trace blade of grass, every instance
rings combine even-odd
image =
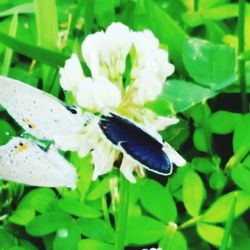
[[[3,61],[2,71],[2,75],[7,76],[9,72],[10,67],[13,54],[13,50],[9,48],[6,48]],[[18,23],[18,14],[14,14],[10,24],[9,33],[10,36],[16,36],[16,34]]]
[[[34,0],[35,11],[37,31],[38,41],[38,45],[45,48],[56,51],[57,50],[58,36],[58,22],[56,5],[55,0]],[[45,65],[42,66],[43,86],[43,90],[48,91],[52,88],[53,80],[55,73],[55,69],[52,69]]]
[[[12,15],[16,13],[21,14],[35,13],[34,12],[34,7],[33,3],[29,3],[25,4],[19,5],[7,10],[0,12],[0,17],[3,17]]]
[[[4,44],[12,49],[16,52],[24,55],[40,62],[48,65],[53,67],[62,66],[64,65],[65,61],[69,56],[43,48],[26,43],[19,40],[3,33],[4,32],[0,32],[0,42]]]
[[[53,50],[57,50],[58,32],[58,25],[57,12],[55,0],[34,0],[35,11],[37,28],[38,44],[40,46],[49,49]]]
[[[221,250],[226,250],[228,247],[230,238],[230,234],[232,227],[234,218],[235,210],[237,199],[237,192],[235,192],[235,196],[232,202],[231,208],[230,210],[226,224],[224,233],[220,248],[218,249]]]
[[[248,106],[247,94],[246,89],[245,69],[245,61],[241,59],[239,59],[238,62],[238,67],[239,81],[241,93],[241,97],[242,111],[243,113],[247,113],[249,109]],[[244,51],[245,35],[244,37],[245,17],[245,0],[239,0],[239,6],[238,29],[238,51],[238,55],[241,55]]]
[[[88,0],[86,1],[85,16],[84,33],[85,37],[92,32],[94,19],[94,12],[95,0]]]
[[[146,14],[150,24],[150,28],[160,40],[162,43],[167,44],[170,56],[170,58],[174,61],[175,65],[180,72],[185,75],[186,73],[182,57],[183,51],[183,45],[186,40],[188,36],[180,26],[165,12],[152,0],[144,0],[144,3],[146,11],[145,16]]]

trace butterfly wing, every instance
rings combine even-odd
[[[167,155],[163,150],[163,144],[155,138],[133,123],[127,119],[112,113],[108,115],[103,115],[99,121],[99,125],[106,138],[110,140],[114,144],[121,147],[128,154],[149,170],[164,175],[170,174],[172,170],[172,166],[170,161]]]
[[[17,182],[25,184],[37,186],[56,187],[64,186],[74,188],[76,184],[76,173],[74,167],[67,161],[53,148],[46,151],[35,143],[23,138],[15,137],[5,145],[0,147],[0,178]]]
[[[5,77],[0,77],[0,103],[17,122],[22,127],[29,133],[36,137],[43,139],[53,140],[56,135],[68,135],[76,133],[82,126],[82,115],[80,110],[65,105],[54,97],[40,90],[13,79]]]

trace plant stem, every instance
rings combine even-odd
[[[238,55],[240,56],[244,51],[244,44],[245,40],[244,36],[245,16],[245,0],[239,0],[239,8],[238,27],[238,42],[239,40],[238,49]],[[239,81],[241,93],[242,111],[242,113],[247,113],[248,111],[247,94],[246,90],[245,71],[245,61],[239,58],[238,61],[239,68],[238,72],[239,76]]]
[[[199,7],[199,0],[194,0],[193,7],[194,5],[194,12],[197,12]]]
[[[122,250],[124,249],[125,239],[126,230],[127,218],[128,209],[129,201],[129,183],[123,175],[121,173],[120,178],[120,192],[119,207],[117,220],[116,225],[116,233],[115,250]]]
[[[206,141],[208,152],[211,157],[213,156],[212,139],[211,133],[210,130],[208,123],[208,117],[206,112],[206,108],[208,105],[206,102],[204,103],[202,103],[201,108],[201,112],[200,110],[202,117],[202,123],[204,130],[205,141]]]
[[[178,229],[183,229],[188,227],[192,225],[197,223],[201,218],[201,216],[196,216],[198,217],[195,217],[185,222],[178,227]]]

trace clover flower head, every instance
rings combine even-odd
[[[97,179],[101,175],[110,172],[118,156],[122,154],[122,160],[120,166],[120,170],[130,182],[137,182],[132,172],[136,171],[139,176],[144,176],[143,168],[149,168],[145,165],[148,159],[142,159],[133,152],[129,154],[126,150],[126,142],[121,140],[124,131],[119,132],[119,127],[117,123],[123,124],[124,127],[130,127],[139,133],[144,134],[147,139],[162,149],[162,151],[168,155],[171,162],[168,163],[171,169],[172,162],[180,166],[185,164],[185,160],[169,145],[163,143],[158,131],[163,129],[178,122],[177,118],[162,117],[147,109],[143,105],[148,101],[154,100],[161,92],[166,78],[172,74],[174,70],[174,66],[169,62],[167,51],[161,49],[158,39],[148,30],[137,32],[131,30],[123,24],[119,23],[113,23],[104,31],[99,31],[94,34],[88,35],[82,44],[82,55],[85,62],[90,70],[91,76],[85,76],[81,68],[79,59],[73,54],[71,58],[67,60],[64,67],[60,71],[62,88],[67,91],[71,91],[75,99],[76,104],[88,111],[101,113],[101,117],[93,119],[88,125],[84,127],[80,133],[71,139],[64,141],[57,138],[58,143],[66,150],[73,150],[78,151],[79,155],[84,156],[91,150],[94,166],[93,180]],[[127,133],[131,141],[136,144],[136,139]],[[116,131],[113,136],[109,126]],[[128,61],[132,62],[130,68],[128,66]],[[167,161],[164,157],[163,161]]]

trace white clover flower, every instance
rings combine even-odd
[[[119,169],[130,182],[137,182],[132,172],[136,171],[138,176],[144,176],[143,167],[166,176],[172,172],[172,162],[181,167],[186,162],[168,143],[163,143],[158,131],[178,122],[178,119],[158,116],[142,106],[147,102],[153,100],[161,93],[165,79],[174,72],[174,67],[168,60],[168,53],[164,50],[159,48],[159,41],[151,31],[133,32],[126,26],[120,23],[113,23],[106,30],[87,36],[82,45],[82,55],[92,75],[88,77],[84,76],[79,60],[74,54],[66,63],[64,69],[60,69],[61,79],[61,85],[65,90],[72,91],[77,105],[85,109],[100,112],[102,117],[96,118],[76,135],[63,141],[60,137],[56,139],[64,150],[75,150],[83,157],[91,150],[94,166],[93,180],[110,171],[118,155],[122,153],[123,157]],[[123,80],[129,76],[124,76],[128,56],[130,56],[132,66],[129,77],[130,81],[127,87]],[[126,115],[135,120],[127,120]],[[159,159],[158,164],[162,169],[154,163]],[[75,77],[71,72],[74,67]],[[156,154],[150,158],[150,153]],[[123,116],[118,115],[120,111]]]

